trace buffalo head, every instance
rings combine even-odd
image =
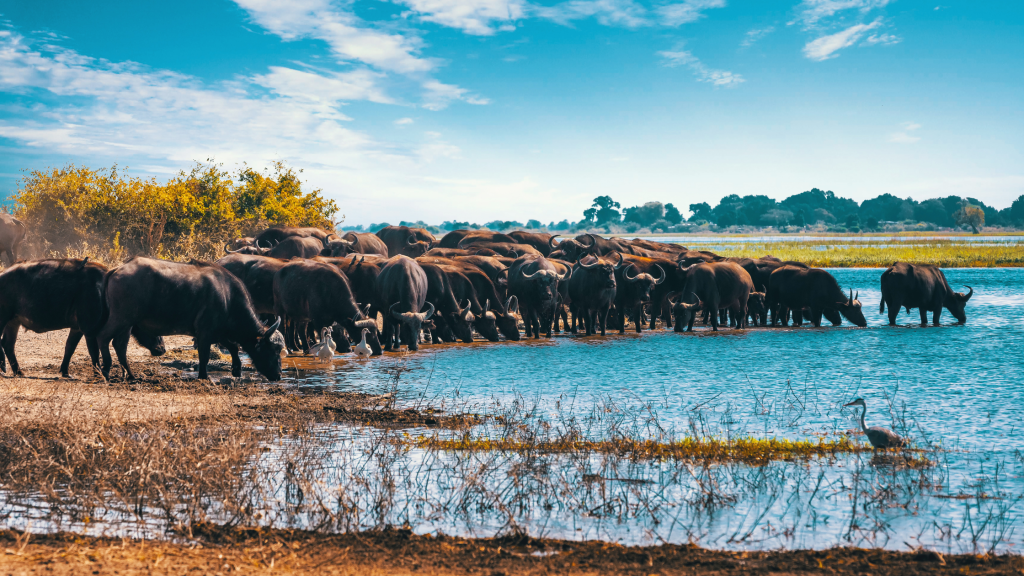
[[[965,286],[970,289],[968,293],[956,292],[952,293],[947,300],[946,307],[950,311],[960,324],[966,323],[965,305],[973,295],[973,288],[969,286]]]
[[[703,304],[699,297],[695,295],[696,303],[689,303],[683,302],[681,297],[677,302],[673,303],[669,301],[672,307],[672,313],[676,321],[675,332],[682,332],[689,324],[691,316],[703,308]]]
[[[594,262],[584,263],[582,260],[577,262],[577,266],[587,271],[594,279],[594,287],[600,289],[612,289],[616,287],[615,276],[615,270],[623,265],[623,259],[621,254],[617,254],[620,261],[615,265],[596,258]]]
[[[855,295],[851,288],[849,298],[844,302],[837,302],[836,307],[842,315],[844,317],[859,327],[867,327],[866,319],[862,311],[862,304],[857,298],[859,292]]]
[[[430,319],[435,310],[433,304],[427,302],[430,311],[425,312],[409,312],[399,313],[393,309],[399,304],[397,302],[390,307],[389,312],[392,317],[405,324],[411,332],[411,338],[408,344],[410,350],[418,350],[420,335],[421,330],[424,322]]]
[[[751,292],[748,297],[747,308],[748,314],[754,317],[756,322],[763,326],[767,325],[767,318],[766,295],[764,292]]]
[[[666,278],[666,272],[657,264],[654,265],[658,272],[658,279],[648,273],[637,273],[634,277],[629,275],[630,269],[637,269],[633,263],[630,263],[622,270],[623,278],[626,282],[627,287],[634,291],[634,294],[639,293],[640,301],[645,302],[650,300],[650,292],[654,285],[658,285],[664,282]]]
[[[277,318],[275,322],[264,330],[257,340],[254,354],[250,354],[250,360],[255,368],[270,381],[281,380],[281,364],[282,356],[286,353],[284,338],[278,330],[281,324],[281,319]]]
[[[473,343],[472,329],[473,323],[477,320],[471,309],[472,303],[467,300],[465,307],[454,314],[454,322],[449,323],[455,336],[465,343]]]
[[[333,239],[325,241],[325,246],[321,253],[321,256],[330,257],[342,257],[346,256],[352,252],[355,243],[331,235]]]

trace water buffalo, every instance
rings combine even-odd
[[[687,248],[678,244],[658,242],[646,239],[635,238],[628,241],[630,244],[648,251],[675,254],[686,252]]]
[[[416,261],[403,255],[397,255],[388,260],[387,264],[382,268],[377,281],[377,292],[380,310],[384,311],[384,350],[390,350],[396,347],[395,343],[400,339],[413,351],[418,350],[422,324],[434,314],[434,306],[426,303],[428,283],[426,274]],[[428,312],[420,312],[427,304]]]
[[[485,272],[492,281],[497,282],[503,271],[507,270],[507,266],[496,258],[482,255],[472,255],[470,256],[457,256],[452,258],[452,260],[473,265]]]
[[[7,265],[10,266],[17,262],[17,252],[26,235],[27,229],[24,223],[11,215],[6,213],[0,213],[0,252],[7,256]]]
[[[922,327],[927,325],[927,312],[932,312],[933,325],[939,325],[941,312],[944,306],[961,324],[966,322],[965,305],[973,295],[973,288],[969,287],[969,293],[954,292],[949,285],[942,271],[933,265],[923,264],[911,264],[903,262],[895,262],[881,275],[881,286],[882,296],[878,313],[884,313],[887,304],[889,308],[889,324],[894,326],[901,307],[907,309],[908,314],[911,308],[919,308]]]
[[[465,250],[489,250],[502,256],[516,258],[526,255],[541,255],[543,254],[532,246],[527,244],[487,242],[476,238],[466,238],[458,247]]]
[[[130,330],[135,326],[153,336],[180,334],[194,336],[199,359],[199,378],[206,379],[211,345],[219,342],[232,352],[232,375],[241,376],[241,362],[236,348],[240,345],[249,356],[255,368],[271,381],[280,379],[283,338],[277,330],[280,319],[268,328],[260,324],[244,284],[220,265],[205,263],[181,263],[145,258],[136,258],[107,274],[105,278],[105,301],[110,316],[97,337],[102,359],[103,376],[108,378],[112,361],[108,347],[113,339],[119,362],[129,379],[135,379],[127,363],[126,350]]]
[[[320,253],[322,256],[329,257],[343,257],[355,252],[358,253],[354,248],[354,243],[344,238],[339,238],[335,236],[328,239],[323,249]]]
[[[499,331],[507,340],[518,341],[520,337],[517,320],[514,314],[518,311],[518,300],[514,297],[503,297],[495,282],[487,272],[469,262],[433,257],[420,257],[417,261],[437,264],[448,274],[456,300],[460,302],[471,300],[471,310],[475,318],[474,327],[480,335],[490,341],[495,342],[499,341]]]
[[[516,296],[528,336],[532,334],[534,338],[539,338],[542,327],[547,337],[551,337],[552,323],[558,301],[558,285],[569,277],[571,273],[559,273],[557,268],[543,256],[526,256],[516,260],[508,270],[508,293]]]
[[[320,255],[324,252],[325,248],[324,244],[319,239],[312,237],[302,237],[295,236],[286,238],[272,248],[267,255],[271,257],[287,260],[293,258],[311,258]]]
[[[719,310],[727,308],[735,320],[736,328],[742,328],[746,324],[747,308],[750,293],[754,291],[752,281],[747,271],[734,262],[704,262],[686,267],[686,282],[681,296],[674,306],[676,332],[691,331],[696,316],[695,312],[703,306],[709,314],[713,330],[717,332],[719,324]]]
[[[105,320],[106,311],[103,299],[103,281],[108,268],[87,259],[52,259],[23,262],[10,267],[0,275],[0,324],[3,328],[2,346],[4,354],[0,354],[0,369],[6,370],[4,355],[10,362],[12,373],[19,376],[23,374],[15,354],[16,342],[21,326],[38,333],[70,328],[60,369],[61,377],[70,378],[69,367],[73,354],[84,336],[93,365],[99,368],[99,349],[96,342],[96,337]],[[139,329],[133,329],[132,336],[155,356],[165,353],[162,337],[147,335]]]
[[[324,327],[337,324],[346,330],[350,341],[360,341],[363,328],[369,330],[368,340],[375,356],[382,353],[377,333],[376,321],[365,317],[356,302],[348,278],[332,264],[320,261],[296,260],[287,263],[278,270],[274,277],[273,286],[275,313],[279,316],[288,318],[301,324],[308,323],[317,333]]]
[[[428,241],[421,240],[413,230],[405,226],[388,226],[375,233],[381,241],[386,245],[389,257],[393,257],[398,255],[402,255],[413,258],[423,255],[431,248],[431,243]]]
[[[616,268],[616,285],[615,306],[620,334],[625,332],[626,314],[627,310],[632,313],[636,332],[641,334],[643,321],[643,305],[651,301],[652,288],[664,283],[667,278],[665,270],[657,261],[649,258],[631,255],[626,257],[622,265]]]
[[[236,238],[228,242],[225,249],[226,253],[230,253],[234,250],[237,250],[245,247],[256,246],[256,242],[254,237],[243,237],[239,238]]]
[[[449,276],[440,266],[424,262],[418,262],[427,277],[428,285],[426,301],[435,307],[434,322],[437,328],[431,331],[432,343],[440,343],[443,339],[450,342],[457,338],[465,343],[473,343],[472,327],[475,317],[471,311],[472,305],[460,306],[454,295]],[[438,337],[444,335],[444,338]]]
[[[512,243],[517,243],[517,240],[506,234],[484,230],[471,230],[462,229],[449,232],[443,236],[437,244],[438,248],[458,248],[460,243],[465,239],[470,238],[480,238],[487,242]]]
[[[509,237],[513,238],[515,243],[530,245],[546,257],[554,250],[554,238],[558,236],[547,233],[534,233],[518,230],[507,233]]]
[[[263,247],[254,243],[245,245],[232,249],[231,242],[225,245],[225,254],[256,255],[267,255],[271,252],[271,247]]]
[[[389,257],[387,245],[376,235],[371,233],[364,233],[348,232],[341,238],[351,243],[351,251],[356,253],[365,254],[373,254],[382,256],[386,258]]]
[[[747,314],[751,325],[758,326],[767,326],[767,315],[766,292],[751,292],[748,299],[747,308]]]
[[[288,238],[294,237],[303,238],[315,238],[319,240],[324,247],[331,238],[337,238],[336,233],[332,230],[326,230],[314,227],[273,227],[262,231],[253,238],[255,244],[262,246],[275,246]]]
[[[688,250],[678,254],[676,260],[679,265],[685,268],[695,264],[704,263],[717,262],[724,261],[724,258],[710,251],[703,251]]]
[[[769,307],[773,310],[773,325],[777,320],[775,310],[782,308],[793,310],[795,316],[807,307],[812,326],[819,327],[823,313],[830,309],[836,310],[844,317],[859,327],[865,327],[867,323],[862,311],[862,306],[852,289],[848,298],[843,292],[834,277],[826,270],[793,266],[784,266],[775,270],[770,276],[767,299]]]
[[[585,333],[588,337],[596,332],[595,320],[599,325],[602,336],[606,334],[607,317],[616,296],[615,264],[608,260],[591,258],[578,261],[573,268],[569,283],[568,289],[572,304],[574,320],[578,315],[584,324]],[[622,256],[618,254],[618,264],[622,263]]]

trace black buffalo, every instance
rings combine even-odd
[[[403,255],[397,255],[388,260],[387,264],[382,268],[377,281],[377,292],[380,310],[384,312],[384,350],[395,349],[398,341],[404,342],[410,350],[418,350],[421,330],[424,321],[428,320],[434,313],[434,306],[426,303],[428,284],[427,275],[416,261]],[[429,311],[421,312],[425,304]]]
[[[136,258],[107,274],[105,278],[105,300],[110,316],[97,337],[103,362],[102,369],[104,377],[108,377],[112,361],[108,347],[112,339],[120,363],[129,379],[135,379],[127,362],[126,352],[129,334],[133,326],[152,336],[189,335],[194,337],[199,359],[199,378],[206,379],[211,345],[221,343],[232,351],[232,375],[241,376],[241,363],[236,346],[241,346],[249,356],[255,368],[271,381],[279,380],[281,375],[281,358],[284,348],[283,338],[277,330],[280,319],[268,328],[260,323],[243,283],[220,265],[205,263],[181,263],[145,258]]]
[[[927,325],[927,313],[932,312],[933,325],[939,325],[942,308],[946,308],[961,324],[966,323],[965,306],[973,294],[973,288],[969,287],[969,293],[954,292],[949,285],[942,271],[933,265],[896,262],[881,275],[881,285],[882,297],[878,313],[884,313],[887,304],[889,308],[889,324],[894,326],[901,307],[909,313],[911,308],[919,308],[921,325]]]
[[[314,237],[302,237],[294,236],[286,238],[272,248],[267,255],[271,257],[287,260],[293,258],[312,258],[322,254],[325,250],[325,246],[322,241]]]
[[[606,333],[607,317],[616,296],[615,264],[608,260],[588,258],[577,262],[573,268],[568,287],[574,318],[578,316],[583,322],[586,336],[594,334],[598,324],[603,337]],[[618,254],[618,264],[622,263],[622,257]]]
[[[69,365],[77,346],[84,336],[93,366],[99,367],[99,350],[96,338],[106,318],[103,282],[108,268],[87,259],[58,259],[38,260],[16,264],[0,274],[0,324],[3,328],[2,346],[14,375],[23,375],[14,351],[20,327],[39,333],[70,328],[60,369],[61,377],[70,378]],[[157,357],[165,352],[162,337],[149,335],[139,329],[133,329],[132,334],[138,342]],[[5,369],[4,355],[0,353],[0,368]]]
[[[314,227],[273,227],[265,230],[256,235],[253,239],[253,244],[261,246],[275,246],[288,238],[296,237],[303,238],[316,238],[321,242],[322,246],[326,246],[330,239],[337,238],[336,234],[332,231]]]
[[[431,242],[420,239],[415,230],[405,226],[387,226],[376,233],[379,239],[386,245],[389,257],[393,257],[402,255],[413,258],[423,255],[431,248]]]
[[[554,250],[554,238],[558,236],[547,233],[534,233],[518,230],[507,233],[517,243],[530,245],[546,257]]]
[[[735,328],[743,328],[746,323],[747,309],[750,293],[754,291],[750,274],[735,262],[704,262],[691,265],[685,269],[686,281],[682,294],[674,306],[676,332],[691,331],[696,316],[695,312],[703,308],[709,314],[713,330],[717,332],[719,324],[719,310],[727,309],[734,320]]]
[[[351,252],[363,254],[373,254],[385,257],[389,257],[387,245],[375,234],[369,233],[364,233],[348,232],[341,238],[351,243]]]
[[[615,300],[615,306],[620,334],[625,332],[626,316],[627,311],[632,314],[636,333],[642,332],[644,305],[651,302],[652,291],[655,287],[664,283],[667,278],[665,270],[656,260],[640,256],[631,255],[626,257],[622,265],[616,268],[616,280],[617,286]]]
[[[465,343],[473,342],[472,327],[475,317],[472,313],[472,305],[461,306],[454,295],[449,276],[439,265],[423,262],[419,263],[427,277],[428,287],[426,301],[435,307],[434,319],[435,329],[431,331],[432,342],[436,344],[445,341],[452,342],[457,338]]]
[[[443,236],[437,244],[438,248],[458,248],[460,243],[465,239],[470,238],[479,238],[486,242],[513,243],[517,240],[506,234],[482,230],[471,230],[461,229],[449,232]]]
[[[775,270],[770,277],[767,298],[768,304],[772,311],[774,325],[779,318],[774,311],[781,309],[793,310],[795,322],[801,322],[799,315],[806,308],[809,312],[809,317],[813,326],[819,327],[824,313],[827,319],[829,310],[834,310],[857,326],[865,327],[867,323],[862,311],[862,305],[851,289],[849,297],[845,295],[833,276],[826,270],[814,268],[803,268],[795,266],[784,266]]]
[[[538,255],[518,258],[508,270],[508,293],[517,298],[528,337],[531,333],[534,338],[539,338],[542,329],[551,338],[553,321],[559,297],[558,285],[569,277],[570,273],[560,273],[553,263]]]
[[[337,267],[327,262],[299,260],[290,262],[280,268],[275,275],[273,285],[275,313],[301,324],[308,323],[318,334],[322,328],[336,324],[344,328],[351,341],[360,341],[363,328],[369,330],[368,342],[375,356],[382,353],[377,333],[376,321],[365,317],[356,302],[348,279]],[[342,347],[339,342],[339,349],[347,351],[347,346]]]

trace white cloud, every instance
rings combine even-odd
[[[394,121],[394,124],[401,126],[404,125],[409,125],[414,123],[414,120],[412,118],[404,117],[405,118],[401,118]]]
[[[445,108],[453,101],[459,100],[476,105],[488,105],[490,101],[486,98],[470,94],[468,90],[453,85],[445,84],[436,80],[428,80],[423,85],[426,91],[423,107],[430,110],[435,111],[441,110]]]
[[[830,18],[838,13],[849,10],[856,10],[865,14],[874,9],[884,7],[893,0],[804,0],[799,6],[800,13],[796,21],[790,23],[800,22],[809,27],[813,27],[823,20]]]
[[[552,20],[564,25],[570,25],[572,21],[594,17],[601,25],[635,28],[656,25],[660,25],[673,27],[698,20],[702,15],[702,11],[726,6],[725,0],[689,0],[659,5],[653,9],[654,15],[645,7],[634,0],[571,0],[549,7],[533,5],[528,11],[532,15]]]
[[[493,35],[496,30],[494,24],[499,23],[497,30],[515,30],[512,22],[523,17],[526,4],[523,0],[395,0],[409,7],[411,13],[418,14],[420,20],[459,29],[468,34],[479,35]]]
[[[911,144],[919,141],[920,137],[913,135],[912,133],[920,129],[922,125],[912,122],[904,122],[901,126],[902,130],[889,135],[888,140],[889,142],[902,144]]]
[[[326,42],[336,56],[344,62],[358,61],[383,70],[403,73],[426,72],[436,67],[434,62],[416,55],[420,46],[419,39],[372,28],[352,13],[338,9],[327,0],[299,0],[284,2],[276,0],[236,0],[237,4],[248,12],[254,21],[262,27],[286,40],[295,40],[303,38],[315,38]]]
[[[836,57],[838,51],[854,44],[869,31],[881,26],[881,20],[877,19],[870,24],[860,24],[849,27],[837,33],[821,37],[807,43],[803,50],[805,57],[817,61],[821,61]]]
[[[873,34],[864,40],[863,45],[891,45],[896,44],[902,41],[902,38],[891,34]]]
[[[741,46],[748,47],[752,45],[775,30],[775,26],[767,26],[769,27],[758,29],[754,29],[747,32],[743,41],[741,42]]]
[[[678,49],[671,51],[661,51],[657,53],[662,59],[662,65],[668,67],[678,67],[685,66],[691,69],[698,81],[711,83],[712,85],[733,88],[746,81],[741,75],[726,71],[711,69],[706,66],[689,51]]]
[[[725,0],[687,0],[684,2],[664,5],[660,6],[655,10],[661,18],[661,23],[668,26],[675,26],[696,21],[703,16],[702,11],[714,8],[721,8],[726,5]]]
[[[301,100],[332,106],[342,102],[356,100],[367,100],[379,103],[395,103],[376,83],[383,78],[383,74],[377,73],[367,70],[360,70],[344,73],[325,72],[321,74],[281,67],[271,66],[267,74],[254,76],[253,81],[277,94]]]
[[[616,26],[635,28],[647,25],[646,10],[643,6],[632,0],[572,0],[550,7],[535,6],[532,11],[536,15],[566,25],[576,20],[594,17],[603,25]]]

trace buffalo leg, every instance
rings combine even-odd
[[[940,317],[942,312],[942,308],[938,306],[933,312],[933,325],[938,326],[940,323]]]
[[[812,308],[811,311],[811,322],[813,326],[817,328],[821,326],[821,322],[823,311],[822,309]]]
[[[211,350],[211,345],[209,342],[197,340],[196,345],[198,356],[199,365],[198,366],[198,379],[203,380],[208,380],[208,366]]]
[[[223,345],[229,350],[232,359],[231,370],[232,376],[240,379],[242,367],[237,343],[228,343]]]
[[[3,353],[0,356],[6,355],[10,362],[11,370],[12,374],[16,376],[23,376],[23,374],[15,355],[15,347],[18,334],[20,328],[20,324],[16,323],[8,323],[3,331],[2,340]]]
[[[127,357],[127,348],[130,336],[130,328],[118,334],[113,339],[113,344],[119,363],[125,372],[126,380],[135,380],[135,376],[130,369]],[[207,357],[209,353],[207,346]],[[200,358],[202,357],[200,351]]]
[[[642,333],[643,319],[643,310],[644,306],[641,302],[637,309],[637,316],[635,319],[635,333]]]
[[[919,309],[921,324],[921,326],[927,326],[928,322],[928,310],[923,306]]]
[[[610,307],[609,307],[604,309],[604,310],[600,317],[600,321],[601,335],[606,337],[606,328],[607,320],[609,316],[610,312]]]
[[[624,334],[626,326],[626,316],[624,307],[620,306],[616,308],[615,316],[618,323],[619,333]]]
[[[71,379],[71,376],[69,372],[69,366],[73,355],[76,350],[79,343],[84,335],[81,331],[72,329],[69,333],[66,342],[64,356],[60,368],[61,377]],[[14,363],[12,360],[12,368]]]
[[[898,315],[901,307],[899,302],[894,301],[892,302],[888,302],[888,310],[889,326],[897,326],[897,321]]]

